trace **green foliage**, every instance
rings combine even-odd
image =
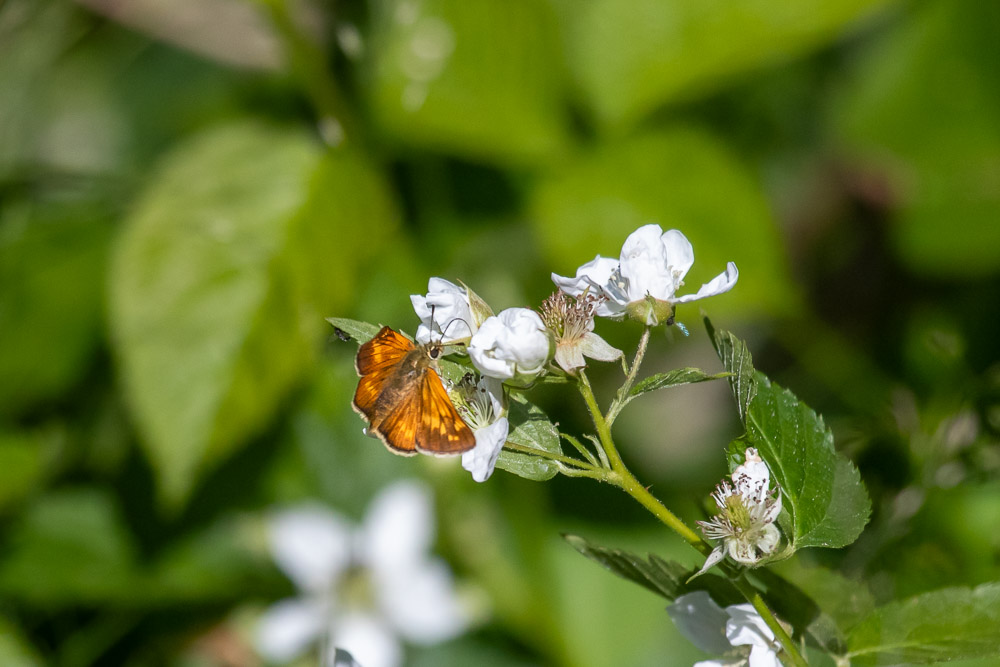
[[[871,47],[865,67],[857,70],[835,105],[834,125],[847,144],[846,149],[866,169],[880,169],[888,180],[889,205],[899,207],[899,220],[890,228],[900,257],[913,269],[941,276],[996,275],[1000,264],[1000,183],[993,167],[1000,158],[1000,100],[995,93],[1000,82],[1000,53],[996,48],[994,27],[1000,19],[996,3],[957,3],[922,4],[884,39]]]
[[[317,146],[299,133],[255,124],[237,124],[201,135],[172,155],[135,208],[116,253],[111,278],[111,314],[125,379],[146,450],[156,471],[163,500],[174,505],[183,502],[200,474],[262,429],[311,361],[321,330],[321,313],[335,307],[350,286],[351,258],[330,220],[347,222],[364,216],[369,232],[376,237],[392,224],[391,213],[376,179],[357,158],[347,154],[325,157]],[[331,261],[340,263],[337,280],[330,280],[326,268]]]
[[[1000,652],[1000,585],[993,583],[974,588],[948,588],[880,606],[851,630],[848,641],[849,650],[847,654],[853,665],[883,665],[905,663],[925,664],[954,659],[995,658]]]
[[[559,434],[556,428],[541,409],[519,394],[511,394],[508,418],[510,426],[507,442],[553,454],[561,454]],[[550,479],[558,473],[558,468],[552,460],[504,448],[497,459],[497,467],[527,479],[542,481]]]
[[[693,368],[681,368],[647,377],[637,383],[629,392],[630,396],[636,396],[659,389],[707,381],[729,377],[729,373],[709,374],[699,369]]]
[[[659,105],[719,87],[739,73],[811,50],[826,43],[833,34],[887,2],[883,0],[810,0],[779,6],[757,0],[684,0],[668,3],[651,0],[589,0],[584,3],[562,0],[556,4],[562,12],[568,61],[575,81],[600,125],[617,129],[633,123]]]

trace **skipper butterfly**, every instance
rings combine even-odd
[[[371,340],[361,345],[356,360],[356,369],[360,378],[352,405],[369,423],[368,432],[376,436],[394,453],[410,456],[418,452],[438,455],[460,454],[475,447],[475,437],[470,427],[464,422],[451,401],[436,368],[444,346],[439,342],[417,345],[389,327],[383,327]]]

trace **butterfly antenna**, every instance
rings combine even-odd
[[[454,318],[447,323],[442,331],[442,337],[444,337],[445,331],[453,324],[459,322],[464,323],[469,331],[471,332],[472,330],[470,323],[463,318]]]

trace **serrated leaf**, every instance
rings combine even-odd
[[[562,454],[558,431],[542,410],[519,394],[511,395],[508,417],[510,428],[507,441],[552,454]],[[559,472],[556,464],[549,459],[503,448],[495,466],[524,478],[536,481],[545,481],[555,476]]]
[[[757,392],[748,409],[746,443],[756,448],[780,486],[783,498],[783,510],[787,510],[791,526],[783,526],[795,549],[813,546],[841,547],[853,542],[863,529],[870,515],[870,502],[855,465],[835,451],[832,433],[816,413],[787,390],[773,383],[759,371],[756,375]]]
[[[852,665],[887,665],[903,663],[918,663],[923,664],[960,659],[993,658],[1000,654],[1000,583],[993,582],[974,588],[948,588],[930,592],[905,600],[893,602],[877,609],[851,630],[848,639],[848,655]]]
[[[111,324],[130,406],[157,479],[161,499],[174,506],[184,501],[202,471],[243,445],[266,425],[285,396],[302,375],[325,335],[322,314],[341,307],[351,291],[355,265],[366,260],[365,252],[394,222],[394,209],[381,180],[358,156],[348,152],[324,153],[309,135],[250,122],[219,127],[194,138],[170,156],[139,200],[126,224],[112,265],[110,287]],[[330,266],[338,267],[335,279],[330,274]]]
[[[729,372],[710,374],[696,368],[681,368],[658,374],[645,378],[634,386],[630,392],[631,397],[660,389],[688,384],[697,383],[729,377]]]
[[[725,369],[730,373],[729,384],[736,400],[737,406],[741,421],[745,423],[747,411],[756,393],[756,383],[752,356],[744,342],[727,331],[716,331],[710,320],[706,317],[704,321],[713,345]]]
[[[325,320],[332,325],[337,333],[342,332],[347,335],[350,339],[360,344],[364,343],[370,340],[377,334],[381,327],[374,324],[346,318],[329,317]]]
[[[716,602],[722,605],[733,604],[744,601],[729,581],[715,574],[707,573],[687,583],[696,570],[686,567],[675,561],[667,561],[653,554],[645,558],[624,550],[609,548],[595,545],[580,536],[564,534],[564,538],[575,549],[588,558],[598,563],[616,575],[638,584],[671,601],[681,595],[696,590],[707,590]]]

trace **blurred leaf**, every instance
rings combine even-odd
[[[848,655],[853,665],[882,665],[904,663],[933,663],[955,659],[994,658],[1000,653],[1000,584],[990,583],[974,589],[952,588],[938,590],[880,607],[850,631]]]
[[[716,331],[709,318],[705,316],[704,321],[711,341],[724,367],[730,374],[729,383],[736,401],[741,421],[745,423],[747,413],[757,391],[752,356],[745,343],[728,331]]]
[[[645,558],[624,550],[608,548],[594,545],[580,536],[564,534],[566,541],[584,556],[598,563],[615,574],[646,588],[652,592],[671,601],[683,594],[696,590],[707,590],[717,603],[724,606],[744,601],[736,590],[725,578],[709,573],[687,582],[697,570],[686,567],[675,561],[667,561],[653,554]]]
[[[16,627],[8,621],[0,618],[0,663],[6,667],[41,667],[45,664]]]
[[[358,343],[362,344],[372,339],[380,330],[380,326],[345,318],[330,317],[325,320],[335,328],[335,335],[340,336],[340,332],[342,332]]]
[[[370,101],[374,118],[385,132],[407,143],[474,158],[516,163],[535,162],[556,152],[565,142],[558,75],[559,65],[556,29],[548,4],[540,0],[481,0],[473,4],[462,0],[428,0],[418,3],[407,0],[380,0],[372,5]]]
[[[561,9],[570,71],[600,125],[617,129],[631,124],[664,102],[687,98],[722,86],[738,74],[764,65],[786,60],[835,40],[847,24],[888,3],[884,0],[802,0],[798,2],[777,4],[755,0],[676,0],[670,3],[659,0],[591,0],[584,2],[561,0],[555,3]]]
[[[134,210],[113,259],[111,288],[111,318],[129,400],[160,486],[161,498],[174,505],[184,500],[200,472],[238,447],[270,421],[280,401],[306,368],[324,334],[323,314],[342,308],[351,295],[354,273],[394,223],[395,211],[379,177],[352,153],[323,154],[306,136],[257,124],[235,124],[210,131],[180,148],[167,160]]]
[[[79,379],[85,371],[99,340],[103,307],[104,265],[111,228],[108,223],[110,216],[103,206],[94,202],[67,198],[63,201],[16,202],[0,205],[0,366],[0,414],[14,415],[40,402],[57,398]]]
[[[6,509],[10,505],[24,498],[37,488],[46,475],[57,444],[53,440],[58,437],[57,433],[45,431],[33,431],[31,432],[0,432],[0,510]]]
[[[598,255],[617,257],[628,234],[646,223],[657,222],[665,229],[678,228],[693,242],[696,263],[685,281],[692,292],[723,270],[728,260],[737,263],[742,277],[730,295],[715,297],[711,305],[745,313],[787,313],[795,308],[797,298],[783,258],[782,243],[758,182],[714,136],[695,128],[675,126],[671,130],[645,134],[598,148],[566,162],[553,177],[542,180],[533,200],[535,230],[556,274],[573,275],[576,267]]]
[[[792,582],[810,596],[825,614],[835,622],[835,628],[846,629],[855,625],[875,609],[875,601],[868,587],[863,583],[844,576],[837,572],[821,567],[804,565],[797,559],[790,559],[777,564],[777,571],[784,578]],[[823,628],[810,628],[814,635],[820,632]],[[842,640],[838,631],[835,640]]]
[[[80,4],[113,20],[162,40],[230,65],[245,68],[278,69],[283,60],[281,47],[268,22],[255,3],[230,0],[133,0],[127,4],[109,0],[75,0]]]
[[[518,393],[511,395],[508,417],[510,429],[507,441],[553,454],[562,454],[558,431],[542,410]],[[497,461],[497,467],[522,477],[536,481],[545,481],[555,476],[559,472],[555,462],[542,457],[509,450],[505,448],[501,452]]]
[[[7,555],[0,563],[0,591],[4,597],[48,607],[104,602],[129,598],[135,594],[137,581],[134,568],[134,549],[111,498],[100,491],[91,489],[76,489],[56,492],[44,497],[26,511],[11,534]]]
[[[920,3],[909,16],[859,59],[856,71],[834,108],[833,122],[849,153],[863,164],[868,173],[874,166],[888,175],[898,216],[889,227],[900,255],[914,270],[940,276],[973,277],[1000,273],[1000,157],[1000,95],[1000,53],[995,28],[1000,20],[1000,4],[989,2]]]
[[[634,396],[664,388],[702,382],[729,377],[730,373],[709,374],[697,368],[680,368],[648,377],[637,383],[630,391],[630,395]]]
[[[841,547],[853,542],[864,528],[870,515],[870,501],[854,464],[834,449],[832,433],[817,414],[789,391],[774,384],[759,371],[756,377],[757,393],[750,405],[746,420],[747,432],[742,443],[734,443],[740,448],[750,445],[757,448],[781,489],[784,511],[788,512],[791,525],[783,527],[793,547],[797,549],[811,546]]]

